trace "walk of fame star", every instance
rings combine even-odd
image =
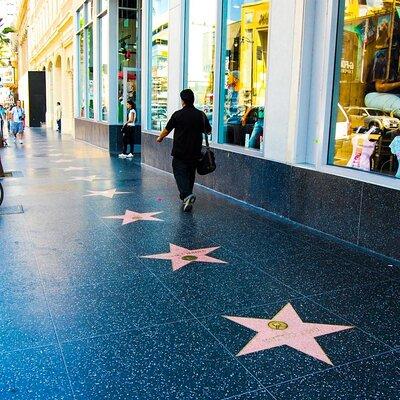
[[[102,218],[109,219],[122,219],[122,225],[124,225],[139,221],[164,221],[153,216],[156,215],[163,213],[161,212],[143,213],[133,212],[135,211],[126,210],[125,215],[107,216]]]
[[[132,192],[118,192],[117,189],[113,188],[115,189],[110,189],[102,191],[97,191],[89,190],[89,194],[84,195],[84,197],[99,196],[110,198],[112,198],[116,195],[121,194],[127,194]]]
[[[73,181],[86,181],[91,182],[97,178],[97,175],[93,175],[89,176],[85,176],[73,177],[70,179],[68,180]]]
[[[69,166],[71,167],[63,168],[59,168],[65,171],[74,171],[89,169],[86,167],[79,167]]]
[[[303,322],[290,303],[288,303],[271,319],[267,319],[224,316],[226,318],[234,322],[257,332],[256,336],[236,355],[241,356],[285,345],[291,347],[312,357],[331,365],[333,364],[324,351],[315,339],[317,337],[350,329],[355,328],[352,326],[332,325]]]
[[[52,162],[58,163],[62,163],[71,162],[75,160],[69,159],[58,159],[60,160],[56,160]]]
[[[226,264],[226,262],[209,256],[207,255],[220,247],[215,247],[199,249],[190,250],[170,243],[170,252],[168,253],[159,254],[144,256],[142,258],[156,259],[167,260],[172,260],[172,266],[174,272],[189,264],[193,262],[215,263]]]

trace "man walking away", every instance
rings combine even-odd
[[[57,102],[56,111],[56,118],[57,126],[57,130],[61,135],[61,126],[62,112],[62,108],[60,102]]]
[[[194,107],[194,95],[193,91],[189,89],[185,89],[180,94],[182,105],[182,109],[177,111],[172,115],[165,128],[157,138],[157,142],[161,143],[170,132],[175,129],[173,143],[172,155],[173,157],[172,165],[174,175],[183,205],[183,210],[187,212],[191,211],[196,198],[193,192],[197,162],[201,157],[201,153],[203,138],[203,133],[211,134],[211,127],[205,113]]]
[[[18,140],[19,137],[19,143],[23,145],[22,137],[23,139],[25,112],[21,106],[21,102],[22,101],[18,100],[16,106],[14,106],[11,110],[10,115],[11,113],[11,129],[17,140]]]

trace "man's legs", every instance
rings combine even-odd
[[[23,135],[24,131],[23,124],[24,123],[20,122],[16,125],[18,125],[18,132],[17,130],[18,134],[20,143],[21,144],[23,143],[22,138],[23,140]]]
[[[57,126],[58,128],[57,129],[60,134],[61,132],[61,119],[57,120]]]
[[[194,177],[192,171],[192,167],[186,163],[173,157],[172,165],[173,167],[173,172],[177,185],[180,195],[180,199],[183,200],[192,194],[193,187],[194,183]]]

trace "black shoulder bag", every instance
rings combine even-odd
[[[205,114],[203,114],[205,140],[206,146],[202,148],[201,154],[201,158],[198,160],[197,167],[197,173],[200,175],[206,175],[216,170],[215,156],[214,152],[210,149],[207,132],[206,134]]]

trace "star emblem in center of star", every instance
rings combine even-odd
[[[118,189],[114,188],[113,189],[103,190],[104,191],[89,190],[89,194],[84,195],[84,197],[88,197],[99,196],[108,198],[112,198],[116,195],[121,194],[127,194],[132,192],[121,192],[116,190]]]
[[[91,182],[97,179],[97,175],[92,175],[88,176],[76,176],[69,179],[71,181],[86,181]]]
[[[303,322],[298,314],[289,302],[272,319],[268,319],[228,316],[224,316],[224,318],[257,332],[257,333],[236,356],[242,356],[286,345],[290,347],[328,364],[333,365],[330,359],[318,343],[315,338],[321,336],[355,328],[353,326],[333,325]]]
[[[164,221],[153,216],[163,213],[161,212],[143,213],[133,212],[135,211],[126,210],[124,215],[108,216],[102,218],[109,219],[122,219],[122,225],[126,225],[132,223],[140,221]]]
[[[174,244],[170,244],[170,252],[166,253],[144,256],[141,258],[168,260],[172,261],[172,268],[174,272],[186,266],[191,263],[196,262],[212,263],[227,264],[227,262],[218,259],[210,256],[208,254],[218,249],[219,247],[214,247],[198,249],[191,250],[183,247],[178,246]]]

